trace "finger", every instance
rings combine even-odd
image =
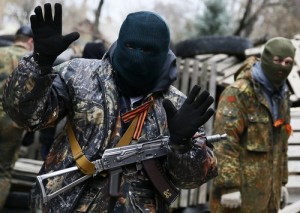
[[[50,23],[51,25],[53,21],[52,12],[51,4],[50,3],[46,3],[44,6],[44,15],[45,23],[49,25]]]
[[[37,19],[36,15],[31,15],[30,18],[30,23],[33,33],[34,33],[37,26]]]
[[[194,107],[197,108],[202,105],[203,105],[204,102],[210,97],[211,97],[208,91],[206,90],[204,90],[204,91],[200,93],[199,97],[195,100]]]
[[[39,26],[44,24],[44,20],[41,6],[37,6],[34,10],[34,11],[36,15],[36,25]]]
[[[215,111],[211,108],[210,108],[203,114],[205,115],[200,116],[200,117],[199,121],[198,126],[202,126],[203,125],[214,115]]]
[[[175,113],[176,115],[177,110],[173,104],[169,99],[165,99],[163,102],[163,106],[166,112],[167,116],[168,119],[174,117]]]
[[[54,22],[57,27],[59,27],[60,35],[62,32],[62,5],[58,3],[57,2],[54,6],[55,9]]]
[[[63,42],[65,46],[65,49],[73,42],[79,38],[80,36],[78,32],[73,32],[64,36],[63,37]]]
[[[204,113],[214,102],[214,98],[212,96],[208,96],[205,100],[200,102],[199,100],[199,103],[197,98],[197,107],[195,104],[195,109],[197,113],[198,114],[200,115]]]
[[[195,114],[199,116],[203,115],[211,105],[214,101],[214,99],[210,96],[197,108],[196,109]]]
[[[189,103],[193,103],[197,95],[198,95],[201,88],[199,85],[195,85],[192,89],[185,102],[186,103],[191,104]]]

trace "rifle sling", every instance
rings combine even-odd
[[[150,159],[142,162],[145,169],[152,183],[160,194],[165,200],[169,205],[176,199],[179,193],[178,189],[171,183],[169,182],[156,162],[156,159]],[[68,123],[68,135],[72,152],[73,157],[76,162],[76,164],[81,171],[85,174],[93,175],[95,171],[95,164],[88,160],[84,154],[76,138],[70,123]],[[136,116],[120,140],[115,146],[118,147],[129,145],[131,141],[139,119],[139,116]]]
[[[68,136],[72,153],[73,157],[76,162],[77,167],[79,168],[82,173],[89,175],[93,175],[95,171],[95,164],[88,160],[84,154],[75,136],[74,132],[70,123],[68,121]]]
[[[138,117],[140,116],[136,116],[133,120],[128,128],[122,137],[116,145],[116,147],[126,146],[129,145],[132,140],[133,134],[135,130],[136,126],[138,122]]]
[[[93,175],[95,171],[95,164],[88,160],[84,154],[76,138],[70,122],[68,122],[68,136],[72,153],[73,157],[76,162],[77,167],[81,170],[80,171],[84,173],[84,174]],[[118,147],[127,145],[131,142],[134,131],[137,124],[138,119],[137,115],[133,120],[131,124],[124,134],[116,146]]]
[[[152,183],[155,187],[164,200],[170,205],[176,199],[179,194],[179,190],[167,179],[162,170],[157,159],[148,159],[150,160],[142,161],[143,166],[146,171],[146,172]]]

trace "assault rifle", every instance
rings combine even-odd
[[[167,147],[169,142],[169,137],[165,136],[149,141],[126,146],[107,149],[104,152],[101,159],[93,161],[95,165],[96,169],[95,173],[92,175],[85,175],[71,183],[61,188],[56,191],[49,194],[46,194],[45,186],[44,185],[43,180],[53,177],[63,175],[67,173],[79,170],[80,169],[76,166],[60,170],[50,173],[37,176],[38,183],[42,193],[43,203],[45,204],[53,198],[77,185],[82,182],[93,176],[95,176],[103,171],[109,171],[110,177],[110,181],[109,194],[112,196],[117,196],[118,192],[120,177],[121,172],[122,174],[122,166],[133,164],[139,164],[144,161],[160,157],[167,155],[168,151]],[[221,135],[217,134],[215,135],[203,137],[206,143],[210,143],[217,142],[221,140],[226,139],[227,135],[225,134]]]

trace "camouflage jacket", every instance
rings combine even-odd
[[[2,99],[3,87],[5,83],[9,76],[17,66],[21,58],[28,53],[28,50],[24,47],[20,45],[12,45],[12,46],[0,48],[0,118],[4,116],[5,114],[2,108]]]
[[[114,80],[114,73],[108,59],[99,60],[75,59],[64,63],[55,67],[51,74],[44,73],[35,62],[32,57],[25,57],[9,80],[5,87],[4,107],[17,123],[27,129],[36,130],[56,123],[62,118],[66,116],[71,124],[77,138],[87,158],[93,160],[100,158],[105,149],[113,146],[119,141],[121,133],[119,110],[119,95]],[[43,212],[71,212],[75,211],[84,212],[107,212],[111,198],[108,194],[109,179],[106,173],[96,176],[51,200],[47,206],[41,207],[41,194],[38,187],[34,186],[31,195],[31,209],[43,208]],[[162,159],[161,164],[166,172],[168,177],[178,188],[195,188],[209,179],[208,175],[211,171],[216,170],[214,155],[206,145],[201,148],[193,146],[189,152],[181,153],[171,151],[167,158]],[[129,166],[124,169],[121,182],[121,190],[122,194],[115,207],[115,212],[138,212],[150,205],[159,212],[167,212],[168,207],[155,191],[143,169],[138,169],[134,166]],[[183,104],[185,97],[181,92],[171,86],[169,90],[156,94],[154,105],[148,114],[142,130],[141,140],[156,138],[161,135],[168,135],[166,115],[162,103],[164,98],[170,99],[178,109]],[[66,131],[63,131],[55,141],[40,172],[42,174],[74,166],[74,161],[71,152]],[[83,175],[80,171],[54,178],[46,183],[46,191],[50,192],[77,179]],[[135,186],[139,185],[148,186],[144,189],[129,193],[134,182]],[[151,201],[146,197],[150,195]]]
[[[218,159],[219,175],[213,180],[213,188],[211,198],[211,209],[215,212],[226,212],[220,204],[220,198],[222,194],[235,191],[241,191],[242,197],[242,206],[235,211],[232,209],[226,209],[230,212],[257,212],[255,213],[269,212],[270,208],[274,210],[278,210],[280,201],[280,196],[281,186],[286,184],[288,180],[287,159],[287,145],[290,132],[290,114],[289,91],[285,91],[284,97],[279,104],[279,120],[273,121],[271,114],[271,110],[267,101],[261,91],[261,85],[255,82],[252,77],[251,72],[252,67],[257,60],[254,58],[249,58],[241,68],[234,83],[226,88],[221,95],[219,101],[214,124],[214,131],[219,132],[225,131],[228,135],[227,141],[219,143],[215,145],[215,151]]]

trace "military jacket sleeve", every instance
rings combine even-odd
[[[168,169],[172,182],[179,188],[188,189],[195,188],[201,185],[211,179],[217,176],[218,173],[217,168],[217,160],[215,154],[214,156],[213,147],[208,145],[204,140],[205,134],[204,127],[200,127],[198,134],[199,138],[189,140],[182,143],[186,145],[184,149],[174,149],[174,147],[170,147],[170,151],[168,155]],[[185,100],[185,96],[179,91],[171,87],[168,96],[164,96],[172,101],[175,107],[179,109]]]
[[[217,156],[218,162],[219,176],[214,180],[214,184],[220,187],[224,187],[230,190],[235,190],[240,188],[241,181],[240,168],[240,163],[239,159],[240,155],[240,142],[243,131],[244,132],[246,120],[246,116],[245,111],[247,110],[240,93],[238,88],[235,88],[230,86],[225,89],[221,95],[216,113],[214,127],[214,132],[223,132],[227,133],[227,140],[215,144],[215,152]]]
[[[168,169],[171,176],[173,182],[178,188],[185,189],[192,189],[198,187],[209,180],[217,176],[218,172],[217,167],[217,160],[214,154],[212,147],[207,146],[206,142],[202,139],[198,139],[191,142],[194,144],[188,151],[184,152],[179,151],[172,149],[168,155]]]
[[[64,88],[55,88],[55,81],[61,81],[58,75],[54,74],[54,72],[48,70],[49,74],[43,74],[43,70],[37,65],[32,56],[28,56],[23,58],[13,73],[9,78],[4,88],[3,103],[4,110],[8,113],[17,124],[26,129],[31,130],[39,129],[49,125],[57,119],[60,115],[63,117],[62,113],[64,110],[61,106],[67,106],[67,104],[63,105],[62,102],[68,100],[64,100],[63,97],[67,97],[60,93],[68,91]],[[58,83],[59,87],[63,87],[64,84]]]

